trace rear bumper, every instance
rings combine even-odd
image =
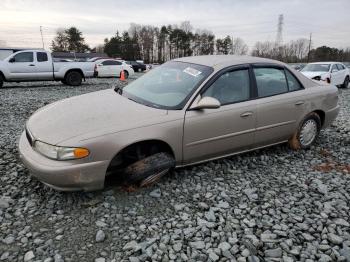
[[[74,163],[74,161],[57,161],[46,158],[35,151],[33,149],[30,145],[26,137],[25,132],[23,132],[19,142],[19,149],[20,157],[23,163],[27,168],[32,176],[33,176],[45,184],[55,189],[62,191],[79,191],[77,190],[91,191],[101,189],[104,187],[105,173],[108,166],[108,161],[102,161],[86,163]]]
[[[338,104],[336,107],[330,110],[325,113],[325,122],[324,120],[323,128],[325,128],[331,125],[331,124],[336,118],[340,110],[340,108]]]

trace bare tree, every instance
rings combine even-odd
[[[193,27],[190,22],[191,21],[183,21],[180,26],[180,29],[184,31],[186,33],[192,32],[193,28]]]
[[[248,47],[244,40],[238,37],[235,37],[232,44],[232,48],[231,53],[235,55],[246,55],[248,51]]]

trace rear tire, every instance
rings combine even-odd
[[[61,80],[62,84],[67,85],[67,82],[65,80]]]
[[[343,83],[342,86],[344,88],[348,88],[349,84],[349,76],[345,76],[347,77],[345,78]]]
[[[310,147],[315,141],[320,131],[321,127],[321,120],[318,114],[313,112],[306,116],[299,127],[295,132],[293,136],[289,139],[288,143],[291,149],[295,150],[304,149],[310,148]]]
[[[3,86],[4,81],[2,75],[0,75],[0,88],[4,87]]]
[[[172,155],[164,152],[160,152],[144,158],[134,163],[127,166],[124,173],[126,182],[132,184],[136,184],[142,186],[146,186],[154,183],[167,173],[171,168],[175,167],[175,161]]]
[[[80,86],[82,83],[82,76],[80,72],[76,71],[71,71],[67,73],[64,79],[65,83],[71,86]]]

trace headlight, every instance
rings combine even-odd
[[[36,140],[34,144],[34,149],[41,154],[51,159],[58,160],[70,160],[83,158],[89,155],[89,150],[84,148],[66,147],[55,146]]]

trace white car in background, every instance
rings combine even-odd
[[[126,61],[111,59],[103,59],[96,61],[95,67],[95,71],[94,76],[97,77],[119,77],[121,76],[121,72],[124,71],[125,78],[127,78],[132,75],[134,74],[134,72],[133,68],[129,65],[124,62]]]
[[[300,72],[309,78],[315,80],[320,81],[324,81],[330,84],[347,88],[349,84],[349,69],[344,64],[337,62],[318,62],[314,63],[310,63],[305,66]]]

